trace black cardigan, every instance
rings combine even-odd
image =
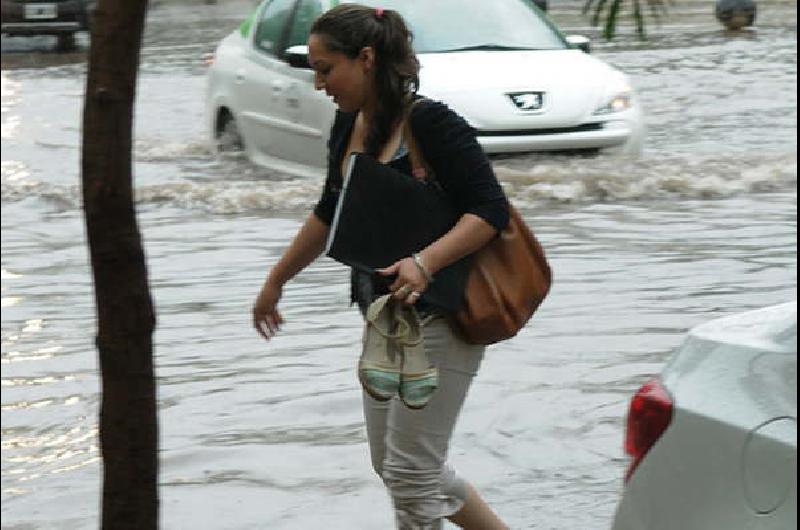
[[[424,99],[415,105],[410,116],[411,129],[424,158],[435,174],[436,178],[460,214],[471,213],[480,217],[500,232],[507,226],[509,219],[508,201],[494,174],[491,164],[475,137],[475,131],[463,118],[442,103]],[[315,215],[326,225],[331,226],[342,183],[341,165],[356,117],[356,113],[337,112],[328,143],[328,165],[327,176],[321,196],[314,210]],[[374,297],[388,293],[386,284],[353,269],[351,276],[351,302],[357,302],[363,314]],[[410,158],[406,154],[388,163],[395,169],[411,174]],[[424,313],[434,309],[423,296],[417,304],[417,309]]]
[[[436,178],[459,212],[475,214],[500,231],[506,227],[509,219],[508,203],[502,188],[499,184],[488,159],[475,137],[475,132],[462,117],[442,103],[424,98],[413,108],[410,118],[411,130],[426,161],[434,171]],[[314,212],[323,223],[331,225],[342,182],[341,165],[357,113],[337,112],[328,143],[328,170],[323,192]],[[410,174],[410,164],[407,155],[389,163],[394,168]]]

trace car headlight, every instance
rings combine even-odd
[[[629,109],[633,104],[633,95],[631,90],[625,90],[616,94],[595,110],[593,114],[596,115],[601,115],[619,112]]]

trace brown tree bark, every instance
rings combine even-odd
[[[102,380],[102,401],[100,413],[100,443],[103,462],[102,528],[108,530],[148,530],[158,528],[158,431],[152,337],[155,326],[155,314],[149,289],[146,264],[135,213],[132,178],[133,113],[141,40],[148,0],[100,0],[92,30],[83,119],[82,165],[82,191],[97,310],[97,343]]]

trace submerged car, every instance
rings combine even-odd
[[[797,526],[797,315],[796,301],[711,321],[694,328],[659,377],[646,383],[632,399],[628,418],[625,448],[631,459],[625,481],[625,488],[614,519],[613,530],[786,530]]]
[[[479,141],[488,153],[590,149],[609,149],[635,154],[640,150],[643,132],[642,117],[637,97],[625,74],[589,54],[588,40],[579,36],[565,37],[534,2],[529,0],[363,0],[359,3],[397,10],[407,21],[414,35],[414,46],[421,64],[419,94],[444,102],[463,116],[477,131]],[[291,172],[317,174],[326,162],[326,140],[336,107],[324,93],[314,90],[313,73],[308,67],[306,42],[314,19],[338,2],[331,0],[263,0],[242,26],[220,42],[209,67],[207,89],[208,126],[214,140],[224,145],[242,144],[252,161]]]
[[[58,37],[58,48],[74,47],[74,33],[81,31],[89,31],[92,15],[96,6],[96,0],[0,0],[0,6],[2,34],[13,36],[54,35]]]

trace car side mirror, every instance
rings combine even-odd
[[[582,35],[567,35],[566,40],[570,47],[575,49],[579,49],[585,53],[589,54],[591,50],[591,42],[589,38]]]
[[[284,60],[291,66],[296,68],[311,69],[310,65],[308,61],[308,45],[294,45],[284,50]]]

